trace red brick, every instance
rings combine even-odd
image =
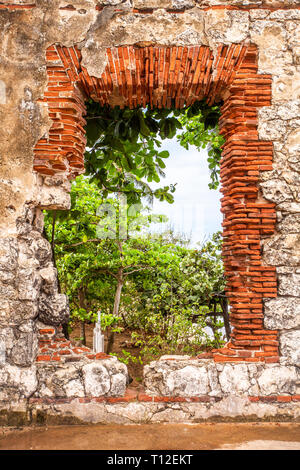
[[[279,356],[273,356],[271,357],[266,357],[265,360],[266,363],[275,363],[279,362]]]
[[[49,334],[55,334],[55,329],[53,328],[49,328],[45,329],[40,329],[39,332],[40,335]]]
[[[300,401],[300,395],[293,395],[292,397],[292,401]]]
[[[250,396],[249,399],[251,402],[258,402],[260,398],[257,396]]]
[[[145,394],[143,393],[138,393],[137,399],[139,400],[137,401],[146,402],[151,402],[153,401],[153,397]]]
[[[277,396],[277,401],[280,402],[290,402],[292,398],[291,396]]]
[[[50,361],[51,357],[50,355],[38,355],[36,358],[37,363],[38,362],[45,361]]]

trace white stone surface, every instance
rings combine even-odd
[[[191,360],[157,361],[144,368],[144,380],[147,394],[152,395],[193,397],[204,395],[215,397],[237,396],[241,397],[289,394],[293,395],[299,393],[297,386],[299,379],[299,372],[295,366],[295,357],[291,358],[291,366],[277,364],[250,363],[244,362],[231,364],[227,363],[216,363],[212,360]],[[293,345],[299,338],[292,336]]]
[[[14,399],[14,396],[19,397],[28,397],[32,395],[37,388],[36,366],[34,365],[30,367],[19,367],[6,364],[4,365],[0,365],[0,400]]]
[[[277,298],[265,300],[264,304],[265,308],[264,320],[264,324],[266,328],[274,330],[277,329],[287,329],[300,328],[300,299],[297,297],[279,297]]]
[[[87,396],[102,396],[107,394],[111,396],[121,396],[125,393],[128,376],[127,369],[125,365],[117,361],[115,357],[111,359],[95,361],[83,366],[82,368],[85,392]]]
[[[230,394],[231,393],[235,394],[237,392],[242,394],[248,391],[250,387],[249,376],[248,370],[246,364],[240,364],[236,365],[226,364],[223,369],[219,376],[219,380],[221,387],[222,391],[226,394]]]
[[[277,365],[276,367],[267,367],[262,370],[257,379],[260,389],[261,395],[271,395],[292,394],[297,394],[297,388],[296,384],[299,377],[294,367],[290,367],[280,366]]]
[[[300,329],[296,329],[298,330],[284,331],[280,333],[280,351],[282,356],[281,358],[281,362],[288,364],[294,365],[300,367]]]
[[[284,328],[280,335],[281,362],[288,364],[299,364],[298,300],[293,307],[291,298],[300,299],[299,257],[298,220],[293,216],[300,213],[299,173],[300,125],[299,116],[300,14],[297,0],[286,0],[285,4],[291,8],[272,11],[265,9],[242,10],[216,9],[205,11],[191,6],[204,4],[199,0],[133,0],[136,7],[152,7],[156,9],[153,15],[133,14],[131,1],[99,0],[99,4],[106,7],[102,12],[96,11],[94,0],[78,0],[73,10],[59,10],[60,2],[41,2],[38,8],[22,12],[22,25],[14,23],[11,18],[18,20],[18,15],[4,17],[2,28],[5,35],[1,55],[5,80],[5,98],[2,81],[0,93],[1,110],[5,118],[0,130],[1,154],[1,211],[7,215],[1,222],[0,267],[0,323],[9,361],[17,361],[18,366],[7,365],[0,372],[3,382],[1,393],[5,395],[5,380],[12,385],[12,394],[18,387],[21,394],[27,393],[23,386],[28,382],[28,391],[35,388],[33,369],[24,367],[33,363],[36,339],[33,320],[40,314],[58,324],[67,318],[68,312],[63,298],[57,296],[50,246],[41,235],[43,226],[41,208],[69,208],[69,181],[63,176],[43,178],[32,174],[33,145],[49,131],[51,124],[46,107],[36,101],[43,97],[47,81],[45,66],[45,47],[55,42],[67,46],[80,43],[84,64],[92,75],[100,76],[106,64],[105,50],[109,46],[147,42],[168,45],[207,45],[215,52],[219,44],[250,43],[257,45],[259,54],[259,74],[271,73],[273,94],[272,105],[259,110],[259,138],[274,143],[275,152],[274,171],[261,173],[261,196],[275,203],[278,222],[275,235],[265,237],[263,248],[264,263],[276,266],[279,277],[278,298],[266,303],[266,327]],[[189,393],[206,389],[211,396],[227,393],[248,393],[247,386],[254,393],[261,368],[253,372],[249,365],[232,365],[228,368],[211,366],[209,362],[192,365],[181,360],[181,367],[173,365],[170,372],[165,365],[144,370],[150,389],[167,393],[166,380],[177,394],[177,384]],[[115,367],[112,371],[103,364],[97,371],[86,370],[85,380],[90,391],[123,390],[125,372]],[[52,367],[52,385],[40,372],[41,388],[50,394],[82,393],[77,376],[57,374]],[[206,0],[205,5],[248,5],[247,0]],[[184,14],[170,15],[164,8],[182,8],[190,8]],[[269,369],[265,368],[265,375],[261,380],[265,390],[271,375]],[[275,363],[271,368],[279,377],[279,384],[285,384]],[[270,5],[275,2],[254,0],[257,5]],[[77,374],[79,370],[75,367],[67,369]],[[13,133],[20,138],[16,139],[7,138]],[[121,12],[115,12],[115,5],[120,6]],[[25,332],[24,322],[31,330]],[[101,371],[105,379],[101,384]],[[13,339],[20,334],[20,340]]]

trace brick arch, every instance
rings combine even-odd
[[[226,290],[231,307],[230,319],[233,330],[231,340],[226,347],[213,352],[214,361],[277,362],[279,358],[277,331],[265,329],[263,321],[263,299],[277,296],[277,284],[275,267],[265,266],[262,261],[261,248],[262,239],[274,233],[276,220],[275,205],[263,199],[258,186],[260,172],[272,170],[273,142],[259,141],[257,112],[261,106],[271,106],[271,76],[258,74],[256,46],[239,44],[219,45],[216,55],[206,46],[175,47],[155,46],[121,46],[107,49],[107,64],[100,78],[90,77],[85,67],[81,65],[81,52],[76,46],[67,48],[60,45],[53,45],[46,50],[48,82],[43,100],[46,104],[53,123],[48,135],[39,140],[34,149],[34,170],[43,175],[63,173],[73,178],[84,171],[84,161],[83,156],[86,143],[84,132],[85,101],[89,96],[102,105],[116,105],[134,107],[149,104],[157,108],[170,107],[173,99],[177,108],[189,105],[198,100],[205,98],[209,105],[223,100],[220,130],[226,139],[223,149],[221,165],[223,228],[224,243],[223,252],[227,286]]]

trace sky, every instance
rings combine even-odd
[[[220,209],[220,203],[221,193],[217,190],[213,190],[209,189],[208,185],[210,181],[206,150],[199,151],[192,147],[186,151],[175,139],[163,141],[161,149],[170,151],[170,157],[164,160],[166,167],[164,170],[166,177],[161,179],[160,183],[150,183],[153,189],[170,184],[177,184],[175,193],[173,193],[175,203],[161,202],[155,199],[153,205],[153,213],[158,214],[164,214],[168,216],[169,222],[176,232],[183,233],[191,237],[191,246],[197,246],[197,242],[202,242],[207,239],[215,232],[221,230],[222,216]],[[158,231],[163,231],[163,226],[158,228]]]

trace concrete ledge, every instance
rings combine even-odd
[[[34,399],[30,400],[24,400],[13,403],[0,403],[0,426],[19,426],[39,424],[103,424],[160,423],[164,422],[175,423],[196,423],[208,421],[217,422],[277,421],[296,422],[300,421],[300,397],[295,397],[288,402],[281,402],[278,396],[274,402],[269,401],[265,402],[261,396],[258,401],[254,401],[247,397],[230,396],[219,400],[209,398],[208,402],[193,402],[189,397],[189,401],[178,401],[171,398],[161,401],[162,396],[157,403],[154,397],[152,402],[140,399],[136,396],[132,401],[126,402],[117,401],[113,402],[111,398],[105,398],[101,403],[98,396],[89,400],[77,398],[69,399],[44,399],[38,402]]]

